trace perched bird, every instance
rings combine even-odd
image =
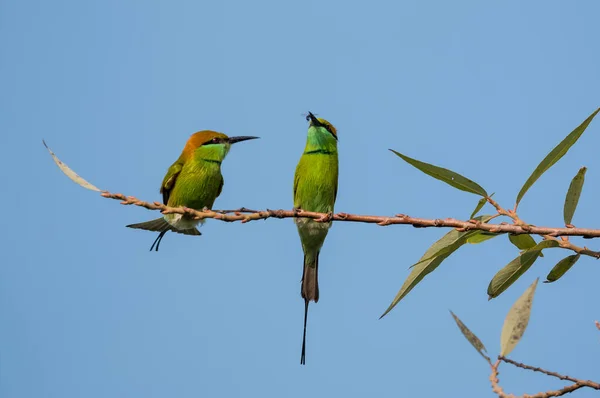
[[[309,123],[306,146],[295,171],[294,186],[294,208],[301,210],[326,213],[330,216],[333,212],[338,189],[338,171],[337,132],[333,125],[324,119],[315,117],[310,111],[306,119]],[[325,219],[318,221],[306,218],[296,218],[295,221],[301,241],[304,254],[303,273],[301,285],[301,296],[305,299],[304,327],[301,360],[301,364],[305,364],[306,327],[307,323],[308,307],[310,301],[318,302],[319,296],[318,278],[319,254],[331,224],[330,220]]]
[[[180,156],[169,168],[164,178],[160,188],[164,204],[171,207],[187,207],[201,211],[205,208],[212,208],[214,201],[221,193],[224,182],[221,172],[221,164],[230,150],[231,144],[260,137],[246,136],[230,137],[218,132],[206,130],[194,134],[188,139]],[[189,235],[202,235],[195,227],[205,220],[195,220],[180,214],[166,214],[161,218],[141,223],[128,225],[126,227],[160,232],[158,236],[152,245],[150,251],[156,246],[156,251],[158,251],[161,240],[168,231]]]

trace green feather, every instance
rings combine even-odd
[[[183,164],[180,171],[175,174],[178,168],[177,162],[170,167],[167,176],[171,175],[170,179],[164,178],[167,183],[172,179],[171,185],[174,185],[169,194],[168,205],[172,207],[183,206],[202,211],[203,207],[212,208],[214,202],[221,192],[223,184],[223,178],[221,172],[221,164],[228,152],[229,148],[229,144],[219,144],[202,146],[195,150],[193,156]],[[163,189],[167,189],[167,184],[163,181]]]
[[[338,164],[337,141],[326,128],[310,126],[308,134],[307,143],[296,169],[294,183],[294,207],[308,211],[321,212],[333,212],[335,200],[337,195],[338,179]]]
[[[338,165],[337,138],[334,128],[326,120],[318,119],[320,125],[314,126],[315,122],[311,122],[308,132],[306,147],[297,166],[294,179],[294,207],[302,210],[325,213],[333,212],[337,195],[338,179]],[[301,294],[305,301],[304,329],[301,360],[301,364],[305,364],[305,351],[306,329],[309,301],[319,301],[318,272],[319,254],[331,224],[304,218],[295,219],[301,241],[304,255]]]

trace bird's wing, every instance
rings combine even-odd
[[[224,185],[224,180],[222,176],[221,175],[221,180],[217,193],[216,197],[220,196],[221,193]]]
[[[163,203],[167,206],[170,194],[183,167],[183,163],[178,161],[173,164],[168,170],[165,176],[161,185],[160,192],[163,196]]]
[[[335,202],[337,198],[338,186],[338,181],[336,178],[335,182],[334,195],[334,202]]]
[[[294,180],[293,192],[294,202],[294,207],[297,208],[301,208],[301,204],[300,204],[298,199],[297,198],[297,190],[300,180],[300,174],[299,170],[301,165],[302,159],[301,160],[297,166],[295,173]]]
[[[337,159],[336,157],[335,170],[335,176],[334,195],[334,204],[337,198],[338,187],[339,173],[339,168]]]

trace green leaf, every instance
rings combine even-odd
[[[549,283],[554,282],[561,278],[580,258],[580,254],[574,254],[576,255],[571,255],[564,258],[557,263],[553,268],[548,275],[546,279],[548,279],[543,283]]]
[[[505,319],[501,334],[501,356],[507,356],[516,346],[522,337],[528,325],[532,307],[533,299],[538,281],[538,277],[515,302],[509,311]]]
[[[389,313],[397,304],[404,297],[428,274],[436,269],[451,253],[447,253],[430,259],[420,263],[413,267],[409,275],[403,284],[400,290],[384,313],[380,317],[380,319]],[[454,251],[461,246],[457,246],[453,251]]]
[[[387,309],[380,317],[380,319],[392,310],[397,304],[404,297],[428,274],[434,270],[449,256],[467,242],[468,238],[481,232],[477,230],[461,232],[454,229],[447,233],[432,245],[428,249],[417,263],[414,264],[410,267],[411,271],[397,294]],[[483,215],[475,218],[475,220],[486,222],[490,220],[493,216],[489,215]]]
[[[43,141],[44,145],[61,171],[69,178],[76,183],[84,188],[91,190],[100,192],[101,190],[85,180],[77,174],[58,158],[53,152],[46,144],[44,140]]]
[[[512,243],[520,250],[526,250],[530,249],[536,245],[537,244],[535,240],[531,237],[531,235],[524,234],[516,235],[509,234],[508,236],[511,243]]]
[[[511,285],[524,273],[530,268],[539,256],[540,251],[533,250],[535,251],[527,251],[510,262],[495,275],[490,282],[487,291],[490,300],[491,299],[497,297]]]
[[[570,148],[580,137],[593,119],[600,110],[599,108],[591,114],[583,123],[576,128],[547,155],[537,167],[525,183],[518,194],[516,200],[516,206],[517,206],[527,191],[537,180],[540,176],[565,155]]]
[[[495,275],[490,282],[487,292],[490,299],[497,297],[509,287],[522,275],[530,268],[540,255],[542,249],[550,248],[559,246],[559,243],[555,240],[544,240],[532,248],[524,252],[510,262]]]
[[[570,225],[580,197],[585,178],[587,167],[582,167],[578,172],[571,182],[568,191],[566,195],[564,206],[564,217],[565,225]]]
[[[527,250],[533,247],[537,244],[531,235],[525,234],[516,235],[508,234],[510,242],[516,246],[520,250]],[[543,257],[543,253],[540,253],[540,257]]]
[[[460,232],[454,229],[447,233],[429,248],[417,263],[413,264],[410,268],[412,268],[423,262],[427,261],[433,258],[447,253],[452,252],[462,245],[466,243],[470,237],[476,235],[482,231],[475,230]],[[472,219],[486,223],[493,217],[491,215],[481,215]]]
[[[392,310],[397,304],[404,297],[428,274],[433,271],[449,256],[467,242],[468,238],[482,231],[470,231],[460,232],[453,229],[447,233],[430,247],[424,254],[419,261],[411,266],[411,271],[397,294],[385,312],[381,315],[380,319]],[[486,222],[493,217],[489,215],[483,215],[475,218],[475,220]]]
[[[476,207],[470,216],[470,219],[473,219],[476,215],[483,207],[487,201],[487,199],[485,198],[481,198],[478,202],[478,203]],[[493,194],[489,195],[490,198],[494,196],[495,193],[491,193]]]
[[[473,181],[461,175],[450,170],[426,163],[413,159],[398,152],[391,149],[390,150],[405,161],[421,171],[460,190],[480,195],[485,197],[488,196],[485,190],[479,185]]]
[[[471,219],[482,209],[486,202],[487,201],[486,198],[483,198],[478,201],[476,208],[475,208],[470,216],[470,220]]]
[[[488,356],[483,353],[487,351],[481,340],[461,321],[451,310],[450,312],[453,318],[461,332],[464,336],[477,351],[483,358],[487,360],[487,362],[491,364],[491,360]]]
[[[476,233],[471,236],[467,238],[467,243],[472,244],[477,244],[491,239],[500,235],[500,234],[495,233],[491,233],[483,231],[476,231]]]

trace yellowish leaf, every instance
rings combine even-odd
[[[101,190],[87,181],[81,177],[70,168],[57,157],[54,153],[47,145],[43,139],[44,145],[61,171],[69,178],[76,183],[84,188],[95,191],[101,192]]]

